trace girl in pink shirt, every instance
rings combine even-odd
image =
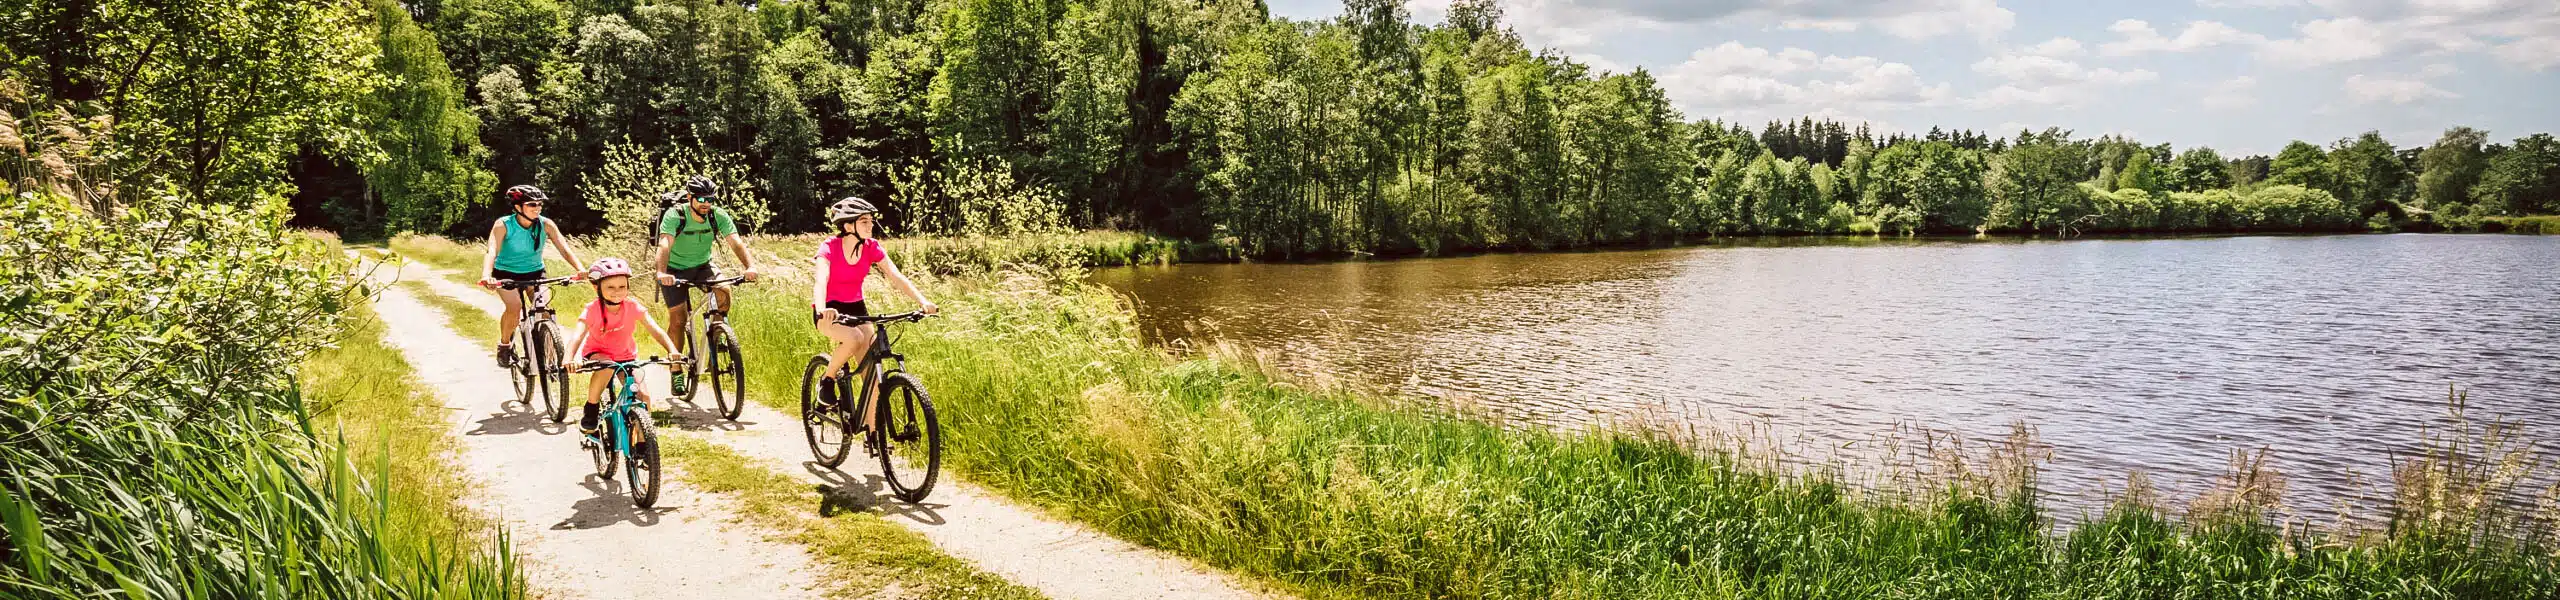
[[[577,354],[584,359],[626,362],[637,360],[636,331],[644,327],[663,348],[676,348],[671,339],[653,318],[631,298],[630,285],[631,269],[627,262],[617,258],[602,258],[588,270],[589,279],[597,287],[597,299],[589,303],[582,312]],[[591,441],[597,433],[598,404],[609,386],[614,373],[610,370],[593,371],[589,397],[583,408],[581,429]],[[644,405],[650,400],[643,390],[639,396]],[[682,359],[681,353],[670,356],[675,359]]]
[[[838,315],[866,316],[870,314],[863,294],[863,283],[875,268],[896,288],[918,304],[924,314],[938,314],[938,306],[923,297],[914,285],[881,250],[874,234],[878,209],[860,198],[845,198],[830,206],[828,217],[836,235],[823,243],[813,260],[817,268],[811,292],[811,304],[816,327],[834,343],[825,372],[827,378],[834,378],[859,353],[869,351],[875,331],[874,327],[851,327],[835,322]],[[864,411],[865,426],[870,425],[874,416],[871,411]]]

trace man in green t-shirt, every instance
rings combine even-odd
[[[718,193],[717,185],[708,177],[698,175],[688,180],[685,191],[687,202],[668,208],[661,216],[655,246],[656,276],[661,294],[668,311],[669,331],[676,332],[677,352],[690,355],[695,352],[688,347],[693,336],[687,335],[690,304],[689,288],[678,283],[707,281],[721,277],[711,263],[714,245],[726,245],[741,263],[743,281],[755,281],[758,276],[753,260],[729,213],[714,206]],[[671,375],[672,393],[684,395],[691,382],[685,380],[685,370],[677,369]],[[711,290],[719,306],[725,308],[731,306],[729,289],[722,287]]]

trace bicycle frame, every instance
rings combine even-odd
[[[631,450],[629,427],[624,416],[631,407],[637,405],[637,389],[636,370],[646,362],[616,362],[613,368],[614,374],[607,393],[612,400],[599,409],[600,425],[609,420],[616,454],[628,460]]]

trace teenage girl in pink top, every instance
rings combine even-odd
[[[625,362],[637,360],[636,332],[644,327],[663,348],[676,348],[671,339],[647,311],[631,298],[630,281],[632,270],[628,262],[618,258],[601,258],[586,273],[597,289],[597,298],[582,310],[580,331],[576,345],[577,355],[583,359]],[[584,406],[580,423],[584,438],[581,445],[594,443],[597,432],[598,404],[609,385],[613,373],[610,369],[593,371],[589,397]],[[649,399],[644,390],[639,397],[645,406]],[[682,359],[679,353],[669,358]]]
[[[813,283],[811,302],[818,330],[835,342],[825,374],[836,376],[857,353],[868,351],[875,329],[844,326],[834,321],[837,315],[868,316],[862,284],[874,268],[879,269],[894,286],[920,306],[925,314],[938,314],[938,306],[925,298],[884,253],[874,235],[878,210],[872,204],[858,198],[845,198],[832,205],[827,213],[835,236],[822,244],[814,259],[817,268]],[[865,413],[866,426],[872,415]]]

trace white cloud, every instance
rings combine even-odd
[[[1853,0],[1527,0],[1505,8],[1517,14],[1550,11],[1558,13],[1583,13],[1579,18],[1591,19],[1614,16],[1659,24],[1738,22],[1773,24],[1782,28],[1842,32],[1871,29],[1901,38],[1917,40],[1962,33],[1986,39],[1995,37],[2015,26],[2015,13],[1999,6],[1997,0],[1911,0],[1892,2]]]
[[[2102,44],[2099,51],[2106,56],[2125,56],[2156,52],[2187,52],[2225,44],[2252,45],[2264,42],[2265,38],[2257,34],[2242,31],[2217,21],[2201,20],[2189,22],[2180,34],[2173,38],[2163,36],[2146,21],[2125,18],[2110,25],[2109,30],[2119,35],[2119,40]]]
[[[2383,102],[2398,105],[2404,105],[2431,99],[2457,99],[2460,95],[2435,87],[2422,78],[2396,78],[2384,76],[2368,76],[2364,74],[2354,74],[2344,81],[2343,89],[2349,98],[2360,104]]]
[[[2560,3],[2549,0],[2309,0],[2311,4],[2332,16],[2296,25],[2296,37],[2269,41],[2260,51],[2261,58],[2290,66],[2318,66],[2405,55],[2437,56],[2483,51],[2514,66],[2540,71],[2560,64],[2560,10]]]
[[[2232,110],[2253,106],[2258,102],[2255,94],[2257,83],[2256,77],[2244,75],[2220,82],[2207,88],[2199,103],[2206,108],[2216,110]]]
[[[2051,50],[2049,42],[2019,51],[2005,52],[1978,60],[1970,66],[1975,72],[2005,80],[2003,84],[1976,95],[1967,101],[1976,107],[1989,108],[2023,105],[2052,106],[2073,106],[2097,97],[2106,88],[2157,81],[2158,73],[2142,69],[2124,71],[2102,67],[2091,68],[2072,60],[2038,53],[2039,50]]]
[[[2208,8],[2278,8],[2298,6],[2303,5],[2303,0],[2198,0],[2197,5]]]
[[[2057,37],[2021,50],[2025,54],[2060,58],[2082,55],[2084,46],[2076,40],[2068,37]]]
[[[1776,51],[1728,42],[1696,51],[1687,61],[1666,70],[1660,77],[1667,94],[1691,116],[1716,116],[1747,121],[1810,114],[1870,114],[1943,103],[1951,97],[1948,84],[1926,82],[1910,65],[1864,56],[1822,55],[1796,47]]]

